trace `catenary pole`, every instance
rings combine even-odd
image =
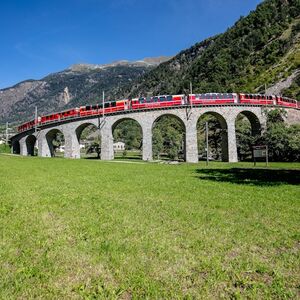
[[[37,127],[38,117],[37,113],[38,115],[37,106],[35,106],[35,134],[37,131]]]
[[[193,91],[192,82],[190,82],[190,94],[193,94]],[[192,101],[190,98],[190,105],[192,109]]]
[[[8,145],[8,134],[9,126],[8,128],[9,123],[7,121],[6,123],[6,145]]]
[[[206,131],[206,165],[208,165],[208,161],[209,161],[208,155],[209,151],[208,152],[209,148],[208,150],[209,145],[208,140],[208,122],[205,123]]]
[[[103,90],[102,100],[102,104],[103,108],[102,106],[103,110],[102,108],[102,114],[103,120],[101,121],[104,121],[105,111],[104,113],[105,108],[104,110],[105,106],[104,108],[105,100],[105,93]]]

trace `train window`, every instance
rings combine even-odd
[[[166,100],[166,97],[162,96],[160,98],[159,96],[159,101],[163,102],[164,101]]]
[[[173,99],[172,95],[168,95],[167,97],[167,101],[172,101]]]
[[[153,97],[153,102],[157,102],[158,101],[158,97]]]
[[[98,106],[97,105],[93,105],[92,108],[94,110],[98,109]]]
[[[106,108],[110,107],[110,103],[108,102],[107,101],[104,105],[105,109]]]
[[[111,101],[111,106],[114,107],[116,106],[116,102],[114,100],[112,103]]]
[[[86,106],[86,110],[90,110],[91,108],[91,106]]]

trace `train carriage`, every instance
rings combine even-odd
[[[230,104],[237,103],[238,101],[238,95],[235,93],[207,93],[203,94],[188,94],[189,104],[194,105],[213,105]]]
[[[126,99],[124,100],[120,100],[114,101],[116,100],[110,101],[106,101],[104,104],[104,114],[108,114],[120,111],[124,111],[130,108],[129,102],[130,101]],[[84,116],[99,115],[103,114],[103,105],[102,103],[100,104],[93,105],[87,106],[81,106],[79,110],[80,110],[80,116]]]
[[[258,94],[239,94],[239,101],[241,104],[266,105],[276,105],[276,101],[274,96],[270,96]]]
[[[184,105],[185,103],[185,95],[159,95],[159,96],[135,98],[131,100],[131,105],[132,109],[143,109],[147,108],[147,109],[163,107],[176,106]]]
[[[281,106],[297,108],[298,106],[297,100],[292,99],[284,97],[279,96],[277,97],[276,95],[276,101],[277,105]]]

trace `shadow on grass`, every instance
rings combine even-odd
[[[114,159],[121,160],[142,160],[142,158],[138,156],[124,156],[126,157],[122,156],[118,156],[114,157]]]
[[[142,160],[142,158],[136,157],[124,157],[120,156],[119,158],[118,156],[113,159],[122,160]],[[102,160],[96,157],[82,157],[82,159],[89,160]]]
[[[273,169],[262,169],[240,168],[232,168],[230,169],[198,169],[195,171],[199,174],[198,178],[202,180],[209,180],[219,182],[228,182],[238,184],[245,184],[263,186],[271,186],[285,184],[300,185],[300,170]]]

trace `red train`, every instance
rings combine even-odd
[[[98,104],[89,106],[85,106],[43,116],[37,118],[37,120],[32,120],[19,126],[18,128],[18,132],[22,132],[33,128],[42,125],[63,120],[103,114],[103,108],[105,114],[110,114],[122,111],[160,108],[165,107],[180,106],[215,105],[227,105],[234,104],[257,105],[271,105],[276,106],[297,108],[300,109],[300,103],[295,100],[279,96],[268,96],[259,94],[225,93],[204,93],[206,94],[172,95],[164,95],[149,97],[142,97],[138,98],[113,101],[108,101],[104,103],[104,109],[102,104]]]

